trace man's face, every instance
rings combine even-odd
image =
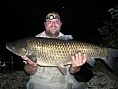
[[[45,27],[45,31],[48,36],[53,36],[57,37],[59,34],[61,27],[62,24],[60,20],[58,19],[51,19],[53,20],[47,19],[45,23],[44,22]]]

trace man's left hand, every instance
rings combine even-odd
[[[75,73],[79,71],[81,66],[84,64],[85,64],[85,63],[87,60],[88,59],[86,54],[83,54],[83,56],[80,52],[77,54],[74,55],[76,56],[72,56],[72,63],[71,61],[72,65],[70,71],[71,73]]]

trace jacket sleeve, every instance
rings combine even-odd
[[[74,74],[74,76],[77,81],[84,82],[88,82],[90,79],[91,81],[91,79],[93,76],[92,68],[88,63],[84,63],[86,64],[82,65],[80,71]]]

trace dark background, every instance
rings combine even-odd
[[[2,66],[4,62],[6,63],[9,69],[11,69],[11,63],[13,60],[13,65],[14,69],[22,69],[23,67],[23,63],[21,58],[13,54],[6,49],[5,45],[7,42],[14,41],[18,39],[25,38],[25,37],[34,36],[43,31],[44,31],[44,23],[45,17],[48,13],[53,11],[58,12],[61,17],[63,23],[61,32],[62,32],[65,34],[69,34],[73,35],[74,39],[77,40],[94,43],[95,44],[100,44],[98,43],[102,42],[101,37],[101,35],[99,34],[97,29],[105,25],[101,22],[107,19],[110,19],[110,13],[108,13],[108,10],[113,7],[114,8],[118,3],[117,4],[118,1],[116,0],[3,0],[5,1],[0,1],[1,7],[0,11],[1,13],[1,21],[0,40],[0,62],[3,62],[1,63]]]

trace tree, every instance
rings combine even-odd
[[[111,8],[107,11],[111,14],[111,19],[110,20],[106,20],[102,22],[106,25],[101,28],[98,28],[98,32],[102,35],[102,41],[103,39],[102,45],[104,45],[110,47],[118,48],[118,6],[114,7],[116,8]]]

